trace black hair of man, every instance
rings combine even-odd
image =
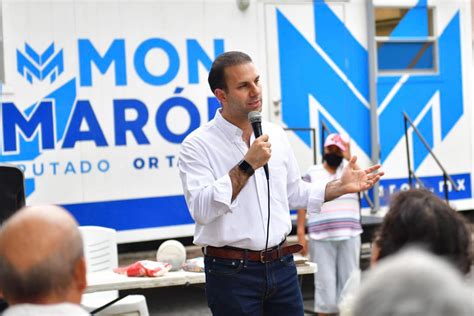
[[[252,59],[246,54],[242,52],[236,51],[230,51],[222,54],[217,57],[214,61],[211,67],[208,78],[208,82],[211,90],[214,94],[216,89],[221,89],[227,91],[226,81],[225,76],[225,69],[228,67],[244,64],[252,62]]]

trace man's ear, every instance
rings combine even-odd
[[[221,104],[226,101],[226,94],[224,90],[219,88],[215,89],[214,93],[216,97],[220,102]]]
[[[377,263],[379,259],[380,253],[380,248],[375,241],[373,242],[372,243],[371,255],[370,262],[370,267],[374,267]]]
[[[77,261],[75,268],[74,275],[76,282],[77,286],[81,293],[84,291],[87,285],[86,274],[86,264],[85,259],[83,256],[81,259]]]

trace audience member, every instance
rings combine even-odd
[[[451,316],[474,316],[474,307],[473,292],[463,281],[459,272],[452,266],[439,257],[419,249],[406,249],[388,258],[369,271],[355,300],[353,316],[381,315],[388,316],[408,315]]]
[[[472,261],[471,234],[468,224],[462,215],[453,209],[444,201],[425,189],[412,189],[397,194],[394,198],[380,228],[375,235],[372,259],[372,263],[393,254],[405,246],[415,244],[425,248],[434,254],[444,257],[455,265],[462,273],[467,274],[470,270]]]
[[[396,253],[403,248],[409,246],[416,246],[443,258],[454,265],[461,273],[466,274],[470,271],[472,260],[472,239],[469,227],[463,216],[453,209],[444,201],[426,189],[412,189],[397,194],[393,199],[381,225],[374,235],[374,239],[372,248],[371,267],[377,266],[378,262]],[[352,275],[343,289],[339,306],[342,315],[350,315],[357,293],[360,289],[360,271]],[[387,280],[392,279],[393,275],[385,275]],[[365,280],[361,280],[363,285]]]
[[[13,215],[10,219],[5,222],[0,230],[0,288],[3,296],[10,306],[2,315],[6,316],[27,315],[89,315],[79,305],[83,291],[86,286],[86,270],[81,237],[76,222],[70,214],[58,206],[38,206],[24,208]]]

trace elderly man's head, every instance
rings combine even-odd
[[[81,235],[77,227],[77,223],[68,212],[57,206],[37,206],[22,209],[5,222],[0,230],[0,288],[3,295],[9,304],[29,303],[38,304],[45,304],[65,302],[80,303],[81,295],[86,286],[85,267]]]
[[[458,270],[440,257],[417,248],[409,248],[401,251],[383,260],[367,273],[367,277],[363,279],[362,285],[360,290],[354,299],[355,304],[353,310],[353,316],[378,315],[395,316],[418,315],[443,316],[445,315],[470,316],[474,315],[474,303],[472,299],[472,289],[465,284]]]

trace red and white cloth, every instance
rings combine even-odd
[[[124,267],[119,267],[114,269],[114,272],[132,277],[156,277],[161,276],[165,274],[170,270],[172,266],[170,264],[156,261],[146,260],[140,260],[128,266]]]

